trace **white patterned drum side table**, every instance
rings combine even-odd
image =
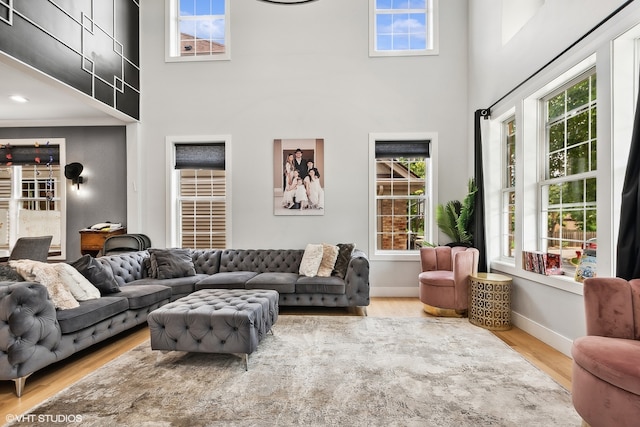
[[[468,316],[470,323],[491,330],[501,331],[511,329],[511,289],[512,279],[505,275],[493,273],[478,273],[470,276],[469,303],[469,309]]]

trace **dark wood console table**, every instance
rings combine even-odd
[[[79,231],[80,235],[81,255],[89,254],[95,258],[103,248],[105,240],[109,237],[116,235],[126,234],[126,229],[125,227],[113,230],[100,230],[84,229]]]

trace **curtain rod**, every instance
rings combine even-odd
[[[620,6],[592,28],[561,52],[549,61],[527,78],[504,95],[495,102],[487,109],[485,111],[485,116],[489,115],[491,109],[518,89],[549,66],[575,46],[585,39],[595,31],[620,12],[635,0],[628,0]]]

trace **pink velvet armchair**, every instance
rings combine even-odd
[[[574,340],[571,351],[573,359],[572,382],[572,398],[575,409],[590,427],[611,426],[638,426],[640,422],[640,279],[626,280],[619,278],[603,278],[587,278],[584,283],[584,297],[587,335]]]
[[[419,275],[419,297],[424,306],[425,312],[438,316],[449,316],[462,317],[467,314],[468,302],[469,275],[477,273],[479,252],[475,248],[439,246],[437,247],[423,247],[420,251],[422,271]]]

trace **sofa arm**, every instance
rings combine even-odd
[[[47,289],[39,283],[25,282],[7,283],[0,285],[0,353],[6,352],[8,366],[1,362],[0,379],[9,379],[26,375],[33,372],[32,366],[40,353],[49,353],[57,347],[61,339],[61,331],[57,321],[55,308],[48,295]]]
[[[370,302],[369,295],[369,261],[367,255],[362,251],[356,249],[352,253],[345,277],[345,283],[346,287],[345,292],[348,298],[355,300],[355,306],[368,306]]]
[[[601,336],[617,338],[634,339],[634,316],[631,284],[624,279],[611,277],[597,277],[584,280],[584,297],[586,326],[587,334]]]

